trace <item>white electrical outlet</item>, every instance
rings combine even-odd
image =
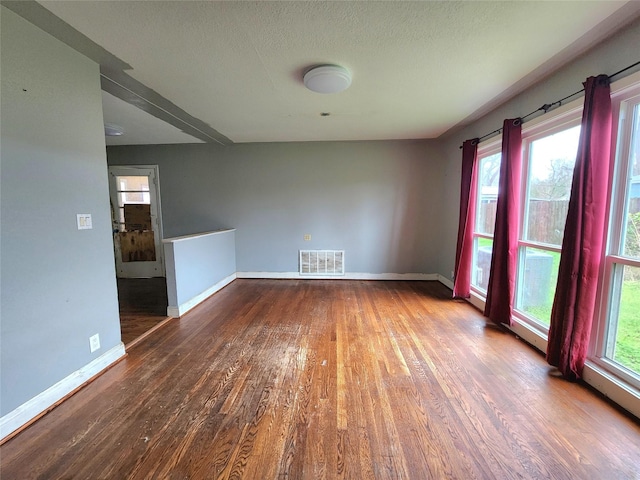
[[[99,334],[94,334],[96,335],[91,336],[89,340],[90,344],[90,349],[91,353],[95,352],[96,350],[100,349],[100,341]]]
[[[311,241],[311,234],[304,234],[303,239],[305,241]]]

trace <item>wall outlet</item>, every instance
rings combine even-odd
[[[305,241],[311,241],[311,234],[304,234],[303,239]]]
[[[100,349],[100,343],[99,334],[94,334],[96,335],[91,336],[89,340],[90,344],[90,349],[91,353],[95,352],[96,350]]]

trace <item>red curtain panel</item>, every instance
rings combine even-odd
[[[469,298],[473,250],[473,234],[476,211],[477,171],[477,155],[478,139],[464,141],[462,149],[462,171],[461,180],[459,225],[454,273],[454,283],[453,296],[457,298]]]
[[[587,353],[592,323],[596,305],[596,293],[604,240],[610,160],[612,118],[609,79],[606,75],[588,78],[585,83],[585,98],[580,139],[576,160],[560,261],[557,286],[552,310],[547,351],[547,361],[558,368],[566,378],[573,379],[581,377]]]
[[[490,270],[484,314],[492,321],[498,324],[512,324],[512,313],[515,285],[518,241],[521,165],[522,154],[521,119],[506,119],[503,125],[502,152],[493,245]]]

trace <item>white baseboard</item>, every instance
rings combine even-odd
[[[441,283],[447,287],[451,290],[453,290],[454,286],[454,284],[451,280],[446,277],[442,275],[438,274],[437,277],[438,277],[437,280]]]
[[[640,419],[640,392],[629,385],[622,382],[617,378],[606,371],[593,362],[587,360],[583,370],[583,380],[597,390],[635,416]]]
[[[227,285],[237,278],[237,274],[234,273],[221,280],[206,290],[187,301],[177,306],[167,306],[167,315],[174,318],[179,318],[190,310]]]
[[[382,274],[366,273],[348,272],[343,275],[322,276],[318,275],[302,275],[298,272],[237,272],[236,277],[242,279],[289,279],[312,280],[324,279],[337,280],[396,280],[419,281],[434,281],[439,280],[439,274],[407,273],[380,273]]]
[[[167,311],[167,315],[174,318],[180,317],[237,278],[244,279],[293,279],[316,280],[320,279],[347,280],[396,280],[419,281],[439,281],[447,286],[451,289],[450,282],[445,278],[438,274],[408,273],[401,274],[395,273],[384,273],[380,274],[364,273],[346,273],[345,275],[337,276],[300,275],[299,272],[237,272],[234,274],[230,275],[195,297],[177,306],[168,306]]]
[[[537,349],[544,354],[546,354],[548,341],[546,336],[541,332],[532,326],[516,318],[515,318],[512,325],[508,328],[516,335]]]
[[[107,368],[125,355],[125,346],[121,343],[63,379],[2,417],[0,421],[0,439],[3,439],[48,409],[84,383]]]
[[[474,292],[470,292],[470,297],[466,300],[475,307],[482,312],[484,311],[485,305],[485,300],[479,296],[479,295]]]

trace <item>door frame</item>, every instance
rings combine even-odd
[[[163,246],[163,229],[161,207],[161,197],[160,190],[159,169],[158,165],[108,165],[108,172],[110,201],[112,209],[112,231],[114,226],[119,223],[118,218],[114,216],[119,208],[113,185],[113,175],[120,175],[143,176],[148,174],[140,172],[150,170],[153,172],[153,182],[155,190],[156,216],[155,224],[157,236],[155,243],[156,251],[156,258],[159,263],[159,270],[152,276],[165,277],[166,275]],[[117,253],[115,249],[115,232],[111,235],[114,242],[114,259],[116,262],[116,277],[121,278],[121,272],[118,268],[118,263],[115,257]],[[114,174],[113,171],[119,172]]]

